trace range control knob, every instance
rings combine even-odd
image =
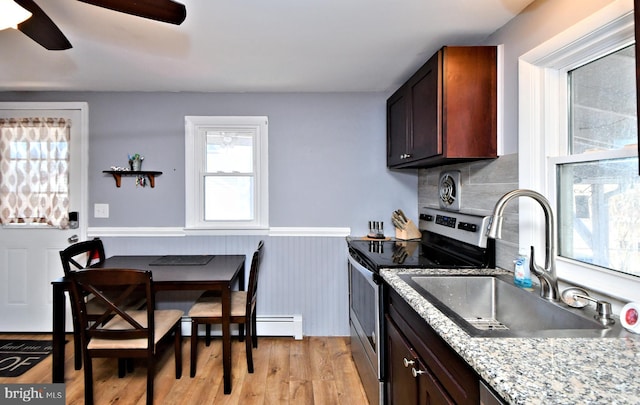
[[[477,225],[475,224],[463,222],[460,222],[458,225],[458,229],[459,229],[471,232],[477,232]]]

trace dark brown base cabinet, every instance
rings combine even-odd
[[[497,48],[493,46],[465,47],[443,47],[424,64],[410,79],[387,100],[387,167],[394,168],[429,167],[462,161],[497,157]]]
[[[388,405],[397,405],[430,404],[434,405],[449,404],[479,404],[479,378],[476,374],[398,294],[387,286],[388,290],[385,316],[386,336],[386,369],[387,373],[386,392]]]

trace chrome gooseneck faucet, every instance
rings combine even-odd
[[[555,262],[555,247],[554,220],[551,207],[547,199],[542,195],[536,191],[525,189],[517,189],[507,193],[498,200],[494,208],[493,214],[489,222],[486,233],[487,237],[494,239],[500,239],[502,230],[503,214],[506,204],[513,199],[519,197],[524,196],[529,197],[539,203],[543,210],[545,215],[545,252],[546,256],[544,269],[535,263],[534,247],[531,245],[530,269],[533,274],[537,276],[540,282],[541,288],[540,294],[542,298],[552,301],[560,301],[560,296],[557,284],[557,280]]]

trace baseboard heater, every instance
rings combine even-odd
[[[257,332],[258,336],[291,336],[298,340],[303,339],[302,322],[302,315],[285,315],[279,316],[257,316]],[[185,315],[182,319],[182,332],[184,336],[191,336],[191,319]],[[211,327],[211,334],[214,336],[221,336],[221,326],[214,323]],[[237,335],[238,328],[236,324],[231,324],[231,331],[232,335]],[[198,336],[204,336],[205,325],[200,325],[198,332]]]

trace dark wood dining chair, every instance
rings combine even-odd
[[[153,396],[155,369],[155,359],[161,340],[174,334],[175,367],[176,379],[181,378],[182,368],[181,343],[181,319],[184,313],[180,310],[155,310],[155,302],[152,275],[150,271],[126,269],[88,269],[70,273],[72,302],[79,316],[84,367],[85,397],[85,404],[89,405],[93,404],[93,386],[92,359],[97,357],[134,358],[145,358],[147,367],[147,387],[146,404],[153,404]],[[85,299],[87,294],[91,294],[104,305],[106,311],[94,322],[90,321],[87,315],[87,303]],[[136,290],[145,291],[146,308],[142,310],[130,310],[123,304],[129,295]],[[105,293],[117,291],[115,295]]]
[[[69,276],[70,272],[90,267],[91,263],[99,264],[105,261],[105,253],[103,244],[101,240],[97,238],[96,239],[79,242],[68,247],[60,252],[61,261],[65,276]],[[82,356],[79,330],[80,331],[78,315],[76,314],[75,307],[71,304],[73,326],[74,330],[74,364],[76,371],[82,367]],[[94,308],[89,308],[91,315],[97,312]]]
[[[80,242],[74,244],[59,252],[65,277],[69,276],[71,272],[103,264],[106,258],[103,243],[99,238]],[[80,338],[79,318],[74,306],[72,304],[72,317],[74,332],[74,364],[76,371],[82,367],[82,356]],[[87,318],[91,321],[97,320],[104,312],[105,308],[102,302],[91,297],[87,297]],[[129,309],[138,309],[143,307],[145,302],[141,292],[137,291],[127,298],[126,303]],[[124,374],[121,368],[121,376]]]
[[[252,374],[254,370],[252,354],[252,346],[256,349],[258,344],[256,330],[256,306],[259,271],[263,253],[264,242],[260,241],[257,248],[252,257],[248,287],[246,291],[231,291],[231,311],[230,322],[242,325],[246,328],[246,337],[245,342],[248,372]],[[220,296],[205,293],[199,297],[191,308],[188,314],[191,319],[191,351],[190,376],[194,377],[196,373],[197,359],[198,324],[207,324],[207,331],[206,344],[209,345],[209,324],[222,324],[222,304]],[[241,328],[240,333],[240,339],[244,339],[244,334]]]

